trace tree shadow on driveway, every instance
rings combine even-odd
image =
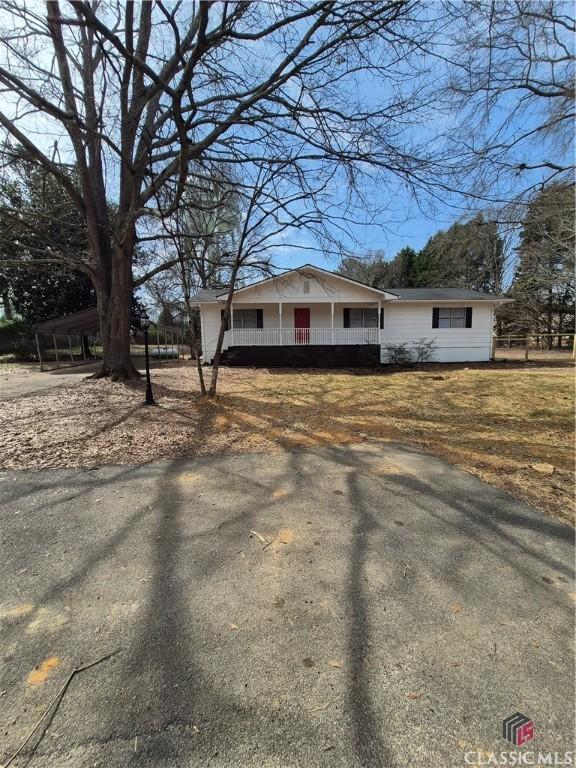
[[[127,485],[125,506],[115,504],[111,470],[100,478],[104,505],[93,503],[81,514],[68,505],[59,511],[79,515],[69,530],[53,521],[52,559],[75,545],[73,567],[29,600],[41,608],[69,604],[70,623],[45,633],[27,634],[25,619],[9,631],[20,647],[10,665],[14,682],[3,702],[19,712],[49,696],[56,674],[45,688],[21,693],[22,674],[51,652],[84,660],[121,645],[119,657],[74,682],[32,764],[40,766],[55,754],[83,765],[98,763],[160,767],[192,765],[386,768],[408,764],[453,764],[453,746],[461,738],[490,739],[494,722],[513,705],[548,724],[548,735],[564,717],[557,706],[567,682],[561,666],[571,637],[561,633],[568,595],[556,580],[569,572],[571,530],[429,456],[404,446],[355,445],[264,456],[227,457],[143,467],[115,477]],[[531,664],[525,664],[535,614],[547,616],[537,628],[551,662],[531,648]],[[413,734],[421,732],[428,755],[417,753]],[[17,541],[21,531],[11,517],[9,540]],[[30,539],[47,522],[39,512]],[[92,541],[90,525],[104,530]],[[46,562],[40,549],[33,566]],[[18,732],[9,726],[10,743]]]

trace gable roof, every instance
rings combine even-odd
[[[378,289],[361,282],[309,264],[305,264],[299,267],[291,269],[249,284],[235,290],[235,295],[251,289],[256,286],[260,286],[291,274],[304,274],[310,271],[314,271],[346,282],[363,288],[385,298],[402,301],[472,301],[509,302],[513,299],[500,295],[493,295],[467,289],[457,288],[408,288]],[[227,290],[222,288],[216,289],[202,289],[190,299],[196,304],[213,303],[226,300]]]
[[[488,294],[473,290],[458,288],[395,288],[394,291],[398,296],[399,300],[422,301],[473,301],[508,302],[513,300],[505,296]]]
[[[291,274],[304,274],[311,271],[344,281],[374,293],[381,297],[386,297],[396,299],[397,297],[395,293],[386,289],[379,289],[365,284],[360,281],[352,279],[310,264],[305,264],[300,266],[254,282],[235,290],[235,295],[254,288],[287,276]],[[219,289],[203,289],[191,298],[195,303],[210,303],[225,299],[227,295],[227,290]]]

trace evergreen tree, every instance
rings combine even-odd
[[[529,204],[522,226],[518,251],[519,258],[511,293],[515,301],[504,314],[511,331],[521,335],[534,333],[557,334],[573,332],[575,291],[574,274],[574,252],[575,244],[574,217],[575,187],[571,184],[554,184],[540,192]],[[548,337],[548,346],[552,345],[552,338]]]
[[[50,318],[72,313],[83,309],[95,306],[96,300],[95,293],[91,282],[87,276],[78,272],[66,271],[61,267],[51,265],[37,270],[25,268],[16,268],[11,271],[9,278],[10,294],[13,310],[29,324],[34,324]]]
[[[15,313],[31,324],[96,306],[96,293],[85,266],[88,259],[88,243],[85,220],[64,194],[53,177],[29,163],[21,161],[14,166],[16,173],[0,178],[0,295],[6,320]],[[133,297],[131,306],[132,314],[138,316],[143,309],[137,298]],[[135,259],[141,253],[136,250]]]
[[[487,221],[478,213],[474,218],[466,222],[453,224],[448,230],[438,232],[431,238],[414,260],[413,281],[417,287],[459,287],[491,293],[501,292],[504,267],[504,248],[495,222]]]
[[[414,272],[418,254],[415,250],[410,247],[403,247],[391,261],[386,263],[378,287],[383,288],[391,288],[414,287]]]
[[[384,280],[384,277],[389,266],[385,259],[383,250],[376,250],[370,251],[363,257],[346,257],[341,260],[336,272],[341,275],[373,287],[380,287]]]
[[[53,177],[25,162],[19,162],[14,175],[0,179],[0,283],[5,307],[19,315],[30,324],[59,315],[67,314],[95,305],[96,301],[94,289],[88,275],[82,270],[83,262],[87,259],[88,249],[85,223],[79,212],[63,194]]]

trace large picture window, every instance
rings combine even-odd
[[[349,308],[349,328],[378,328],[378,312],[377,308]]]

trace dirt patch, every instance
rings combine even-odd
[[[0,409],[0,448],[3,468],[91,467],[112,464],[127,464],[229,453],[258,452],[264,453],[372,439],[397,440],[423,448],[556,516],[572,520],[573,462],[573,368],[556,367],[430,367],[424,370],[386,372],[267,369],[222,369],[219,397],[214,401],[199,400],[194,367],[185,363],[152,371],[157,407],[143,407],[143,384],[126,385],[98,380],[63,386],[2,402]],[[533,467],[542,464],[553,465],[553,471],[546,475]],[[395,468],[382,467],[383,476]]]

